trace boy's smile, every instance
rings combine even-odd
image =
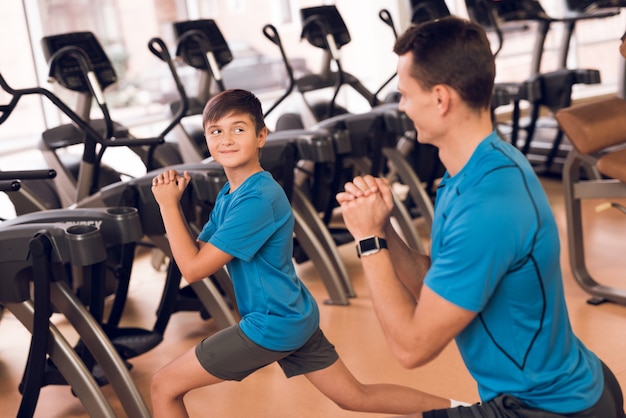
[[[267,132],[265,128],[257,135],[255,131],[255,126],[251,117],[244,113],[231,113],[206,126],[205,132],[206,142],[211,156],[230,174],[237,173],[236,178],[244,179],[251,174],[260,170],[259,159],[259,151],[265,143]]]

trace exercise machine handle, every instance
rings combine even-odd
[[[51,169],[47,170],[39,170],[17,171],[0,171],[0,192],[15,192],[21,190],[21,180],[40,179],[51,179],[56,177],[56,171]]]
[[[392,29],[394,36],[395,39],[399,38],[398,37],[394,22],[390,13],[387,9],[381,9],[378,14],[380,19]]]
[[[387,9],[381,9],[378,14],[380,19],[387,25],[391,28],[395,39],[397,40],[398,36],[395,26],[395,24],[390,13]],[[375,104],[379,102],[378,96],[389,83],[397,76],[397,72],[394,72],[376,91],[373,95],[374,99],[372,104]]]
[[[304,39],[308,30],[311,25],[317,25],[323,35],[324,41],[326,48],[330,53],[333,60],[339,65],[340,60],[339,49],[333,35],[326,25],[326,20],[324,16],[315,14],[309,17],[303,22],[301,35],[301,39]]]
[[[103,91],[95,73],[94,68],[88,56],[84,50],[75,46],[70,45],[61,48],[52,55],[49,60],[49,80],[55,80],[54,75],[58,61],[66,56],[71,56],[77,61],[79,65],[91,92],[103,114],[106,124],[106,137],[112,137],[114,133],[113,123],[108,108]]]
[[[14,192],[20,190],[21,186],[21,182],[18,180],[0,180],[0,192]]]
[[[287,74],[289,82],[287,89],[283,95],[265,112],[264,117],[267,117],[286,97],[290,95],[295,85],[295,78],[292,67],[286,54],[281,40],[277,30],[272,24],[266,24],[262,30],[265,37],[273,43],[278,46]]]
[[[42,179],[52,179],[56,177],[56,171],[51,169],[44,169],[40,170],[35,170],[13,171],[0,171],[0,181],[5,180],[19,180]]]
[[[4,91],[12,96],[11,101],[6,105],[0,105],[0,111],[3,113],[0,116],[0,124],[6,121],[16,106],[22,96],[33,94],[38,94],[46,97],[81,129],[86,133],[88,137],[92,138],[99,141],[100,136],[95,130],[54,94],[48,90],[40,87],[21,89],[15,89],[8,85],[1,73],[0,76],[0,86]]]
[[[339,49],[332,34],[326,25],[324,16],[315,14],[309,17],[303,22],[301,35],[301,39],[304,39],[311,25],[317,25],[322,34],[326,48],[329,52],[332,59],[335,63],[337,67],[337,74],[333,96],[328,106],[326,118],[330,118],[334,113],[334,108],[337,96],[341,87],[344,83],[344,72],[341,63]]]
[[[140,138],[131,137],[129,138],[113,138],[103,139],[100,141],[102,145],[109,147],[110,146],[126,146],[130,147],[134,146],[155,145],[159,145],[165,142],[164,136],[156,136],[158,137]]]
[[[183,84],[175,67],[174,63],[165,43],[161,38],[153,37],[148,43],[148,48],[153,54],[166,63],[174,79],[176,87],[180,97],[181,106],[179,108],[170,124],[162,131],[160,137],[164,137],[168,133],[186,116],[189,110],[189,100]]]

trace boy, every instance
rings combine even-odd
[[[382,384],[364,385],[357,381],[338,356],[334,348],[319,328],[319,311],[315,300],[297,276],[292,262],[294,218],[290,204],[280,185],[259,164],[259,152],[265,143],[268,131],[264,124],[261,104],[252,93],[239,89],[222,91],[208,102],[203,113],[203,126],[210,155],[223,166],[228,181],[219,194],[209,219],[197,239],[190,234],[178,202],[189,181],[189,175],[168,170],[154,178],[152,190],[160,208],[173,256],[187,282],[193,282],[207,277],[226,264],[232,278],[241,318],[240,323],[207,338],[196,347],[171,362],[154,375],[151,386],[151,395],[155,417],[186,417],[183,396],[190,390],[228,380],[240,381],[253,372],[273,362],[278,362],[287,377],[303,374],[324,394],[341,407],[348,410],[402,414],[450,406],[452,401],[402,386]]]

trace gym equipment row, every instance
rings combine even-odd
[[[341,86],[350,86],[372,106],[380,103],[376,95],[365,88],[358,78],[342,69],[339,49],[350,41],[350,36],[343,20],[335,6],[322,6],[301,9],[301,15],[303,28],[301,37],[315,47],[322,48],[324,53],[322,67],[320,74],[309,74],[299,78],[295,77],[277,29],[272,24],[265,25],[263,29],[264,36],[278,47],[284,64],[288,85],[284,93],[265,112],[266,117],[272,112],[295,91],[299,93],[302,111],[298,114],[290,113],[279,116],[275,131],[309,128],[321,120],[348,111],[335,102]],[[204,103],[218,91],[237,86],[225,86],[221,76],[221,70],[233,60],[229,45],[214,19],[198,19],[198,20],[175,22],[173,28],[177,38],[175,47],[177,60],[196,70],[198,77],[198,87],[195,94],[182,94],[181,99],[172,103],[170,107],[174,112],[186,103],[188,109],[187,116],[196,116],[201,114]],[[199,124],[191,125],[185,117],[173,132],[180,149],[180,154],[185,162],[197,162],[209,157]],[[332,99],[311,104],[305,97],[307,93],[332,88]],[[334,64],[336,70],[330,70]]]
[[[513,114],[510,125],[510,140],[524,152],[540,174],[560,176],[564,160],[572,145],[563,140],[563,133],[554,119],[554,114],[560,109],[572,105],[571,97],[573,86],[577,84],[600,84],[600,73],[593,69],[568,69],[568,55],[576,25],[585,20],[609,18],[620,13],[620,8],[626,6],[626,2],[620,1],[567,0],[563,2],[564,16],[556,18],[547,14],[538,0],[506,3],[481,0],[467,1],[469,15],[489,31],[495,32],[499,41],[498,51],[503,47],[505,34],[526,26],[535,27],[535,41],[530,69],[530,77],[523,83],[531,87],[514,96]],[[541,67],[546,37],[555,24],[565,27],[558,52],[557,69],[542,73]],[[528,117],[522,119],[520,109],[520,102],[528,103]],[[549,116],[542,116],[541,111],[547,111]],[[522,130],[524,135],[520,137]]]
[[[594,69],[566,68],[569,48],[576,24],[581,20],[599,19],[615,16],[626,3],[618,1],[601,2],[587,1],[566,1],[564,5],[567,11],[565,17],[555,18],[548,15],[538,0],[528,0],[512,2],[495,2],[491,0],[467,0],[465,4],[470,19],[478,23],[488,32],[496,35],[497,43],[494,47],[494,56],[498,56],[504,46],[505,35],[535,28],[535,39],[528,78],[517,82],[501,82],[496,84],[492,109],[505,104],[513,104],[510,120],[497,123],[499,131],[529,158],[540,175],[560,175],[564,158],[571,145],[563,142],[563,134],[553,117],[555,112],[572,104],[572,91],[576,84],[599,84],[601,80],[599,71]],[[558,68],[551,71],[541,72],[545,41],[549,31],[557,23],[566,27],[559,51]],[[450,15],[444,0],[414,0],[413,5],[412,22],[416,23]],[[528,117],[522,117],[522,103],[527,103]],[[541,116],[544,111],[548,111],[548,116]]]
[[[131,378],[127,366],[97,320],[102,314],[102,295],[106,281],[107,261],[112,248],[129,244],[140,238],[141,232],[136,210],[126,207],[112,207],[87,210],[49,210],[18,217],[0,224],[0,264],[3,272],[0,282],[0,301],[32,334],[27,364],[20,389],[23,396],[17,416],[33,416],[42,386],[50,384],[69,384],[91,416],[114,417],[114,412],[101,391],[92,371],[92,366],[99,363],[105,380],[110,383],[129,416],[150,417],[149,410]],[[50,321],[50,316],[54,311],[62,313],[80,336],[78,345],[74,348]],[[11,193],[18,189],[24,173],[11,173],[3,172],[0,179],[11,179]],[[30,173],[29,178],[38,177]]]
[[[69,65],[68,60],[64,62],[59,60],[55,61],[51,59],[56,77],[60,84],[70,87],[81,92],[81,94],[86,95],[87,91],[92,92],[103,90],[115,79],[114,72],[102,50],[92,34],[86,33],[79,33],[75,34],[67,34],[44,38],[44,43],[49,51],[55,51],[49,54],[51,58],[63,51],[82,50],[83,54],[77,54],[79,60],[83,58],[87,54],[87,61],[91,60],[93,54],[97,64],[93,67],[98,69],[96,80],[101,85],[94,87],[90,77],[82,75],[84,83],[79,83],[74,79],[80,79],[80,73],[76,73],[77,68],[85,70],[86,64],[79,66],[70,66],[69,71],[64,67]],[[152,52],[164,61],[168,63],[176,80],[176,75],[171,60],[167,55],[166,49],[161,42],[158,53],[156,52],[154,46],[155,40],[152,40],[150,46]],[[315,16],[315,21],[322,22],[321,15],[328,15],[330,10],[337,14],[336,9],[332,8],[314,8],[315,13],[307,11],[309,18]],[[181,100],[175,120],[167,127],[170,129],[180,121],[180,114],[184,114],[189,107],[185,104],[189,104],[185,100]],[[178,53],[188,57],[190,61],[197,60],[198,57],[189,52],[186,48],[182,47],[183,43],[180,43],[177,48]],[[405,235],[411,239],[413,245],[419,246],[419,241],[408,224],[406,221]],[[117,130],[123,129],[118,127],[113,122],[106,118],[106,107],[104,107],[103,113],[105,117],[104,121],[107,127],[107,135],[112,131],[111,126],[115,126]],[[331,298],[331,303],[345,304],[345,300],[336,296]],[[209,29],[204,28],[204,32],[212,33],[216,32],[216,27],[213,23],[213,27],[209,25]],[[182,33],[184,28],[190,26],[180,21],[177,25]],[[331,253],[333,258],[337,258],[332,246],[328,245],[326,250]],[[179,82],[176,83],[183,99],[185,96],[184,91]],[[198,28],[200,23],[207,24],[206,20],[201,22],[193,22],[192,27]],[[334,19],[341,23],[340,30],[346,30],[345,25],[341,19]],[[213,39],[206,42],[212,49],[212,45],[217,44]],[[419,183],[414,180],[416,187],[412,187],[411,190],[419,190]],[[202,43],[205,37],[200,37],[202,50],[207,47]],[[320,28],[327,28],[329,25],[320,22]],[[349,279],[344,277],[340,280],[344,283],[349,283]],[[97,99],[100,104],[104,106],[104,101],[101,97]],[[216,61],[213,59],[204,59],[205,63]],[[338,144],[338,149],[345,149],[345,145]],[[352,296],[352,292],[349,289],[349,285],[347,285],[348,292],[348,296]],[[414,196],[420,196],[421,201],[425,201],[420,195],[423,193],[414,194]],[[200,54],[200,56],[205,58],[211,54]],[[422,210],[423,213],[429,213],[430,209]],[[318,236],[324,237],[323,233],[319,232]],[[335,32],[339,34],[342,32],[336,30],[332,27]],[[90,100],[85,97],[83,101],[87,102]],[[335,179],[335,186],[340,183]],[[338,271],[345,271],[341,266]],[[396,166],[401,166],[401,160]],[[193,36],[200,36],[196,32]],[[224,37],[218,37],[218,41],[222,39]],[[58,161],[50,160],[54,162],[58,165]],[[344,35],[343,42],[345,43],[346,39]],[[330,38],[330,36],[322,36],[325,38]],[[340,239],[338,243],[344,243]],[[410,173],[409,169],[404,171]],[[346,276],[344,272],[341,276]],[[100,83],[101,78],[104,82]],[[76,204],[80,206],[81,202]],[[348,177],[343,178],[345,181]],[[328,216],[328,207],[327,212],[326,216]],[[339,262],[335,263],[340,266]],[[69,80],[65,80],[66,76]],[[299,207],[303,207],[302,203]],[[93,122],[88,125],[93,125]],[[121,132],[126,134],[126,131]]]
[[[93,194],[105,185],[121,181],[121,174],[101,163],[102,156],[109,147],[128,147],[142,157],[147,169],[165,166],[181,162],[174,149],[163,139],[183,116],[182,112],[174,116],[170,123],[156,138],[138,138],[131,136],[127,129],[114,122],[110,117],[102,86],[107,86],[117,80],[106,64],[110,64],[101,47],[91,33],[82,32],[77,34],[47,37],[43,39],[44,49],[50,56],[50,77],[78,94],[77,109],[72,109],[49,90],[39,87],[24,89],[13,89],[0,74],[0,86],[11,98],[10,103],[1,107],[0,124],[7,119],[22,98],[28,95],[41,95],[57,107],[71,122],[46,130],[43,134],[38,146],[48,167],[52,167],[58,174],[52,182],[23,180],[20,192],[10,196],[18,215],[40,210],[68,207]],[[92,119],[89,114],[92,100],[96,100],[102,114],[103,119]],[[60,151],[78,144],[82,145],[82,154],[78,156]],[[150,41],[149,47],[155,53],[167,53],[166,49],[157,50]]]
[[[56,222],[66,225],[97,226],[107,243],[103,259],[97,265],[77,276],[74,268],[71,276],[55,278],[61,286],[73,286],[63,291],[64,300],[50,299],[74,326],[81,340],[73,349],[72,357],[59,363],[53,353],[48,353],[52,363],[45,363],[45,369],[34,369],[29,361],[25,372],[45,375],[45,379],[39,379],[40,387],[49,384],[71,384],[73,391],[76,381],[65,378],[66,368],[82,367],[99,386],[110,383],[119,386],[117,374],[111,377],[111,360],[102,356],[114,357],[126,369],[132,366],[127,360],[151,350],[162,341],[165,328],[172,314],[178,311],[203,311],[205,319],[214,318],[219,329],[236,323],[236,311],[233,306],[234,298],[226,272],[191,285],[198,299],[190,305],[179,296],[180,272],[172,260],[168,269],[164,289],[153,329],[119,327],[127,294],[135,247],[146,236],[163,245],[168,245],[158,210],[150,191],[151,181],[156,172],[147,177],[109,186],[101,192],[99,200],[93,197],[83,205],[95,204],[96,208],[53,209],[19,216],[0,225],[0,237],[7,239],[7,245],[12,245],[17,230],[16,226],[36,224],[39,231],[39,224]],[[191,194],[200,194],[198,201],[208,204],[213,201],[223,177],[192,172],[192,181],[187,196],[182,200],[189,202]],[[8,292],[0,301],[18,316],[21,311],[15,311],[10,294],[28,295],[29,276],[23,276],[22,267],[9,275],[15,280],[2,280],[3,293]],[[125,396],[130,399],[122,402],[129,416],[147,416],[138,412],[136,395],[127,395],[132,388],[115,388],[120,397]],[[104,298],[111,294],[115,295],[108,317],[103,319]],[[122,200],[133,203],[134,207],[116,206],[113,202]],[[80,247],[89,254],[100,254],[95,247]],[[3,252],[8,258],[0,261],[12,264],[11,251]],[[124,374],[122,381],[127,385],[132,385],[132,379]],[[94,346],[94,340],[106,343],[106,347]],[[10,190],[17,190],[14,179],[10,184]],[[113,218],[117,223],[104,218],[101,212]],[[19,254],[24,256],[24,263],[30,262],[27,253]],[[84,283],[81,287],[75,289],[75,283]],[[77,396],[95,396],[78,392]],[[27,319],[19,318],[28,327]],[[90,398],[81,399],[86,404]],[[40,296],[39,301],[49,300]],[[71,296],[77,300],[67,301]],[[32,398],[23,403],[34,402]]]
[[[72,130],[78,134],[72,136],[72,143],[82,137],[86,141],[82,157],[80,173],[90,172],[92,176],[84,174],[70,180],[76,189],[90,188],[93,180],[98,177],[100,158],[93,159],[94,144],[89,142],[103,141],[91,124],[83,119],[47,89],[39,88],[18,90],[12,89],[0,75],[0,85],[13,96],[9,105],[3,107],[2,121],[6,120],[21,98],[27,94],[39,94],[45,96],[62,110],[80,129],[72,127]],[[44,200],[51,193],[40,193],[41,183],[32,182],[25,187],[26,181],[23,181],[20,190],[9,195],[10,199],[14,202],[18,215],[28,213],[40,209],[59,208],[51,203]],[[87,195],[76,201],[72,201],[73,207],[95,206],[105,206],[114,200],[118,202],[131,195],[130,191],[136,184],[117,181],[114,188],[115,192],[108,190],[106,197],[107,203],[103,199],[103,193],[92,189]],[[142,216],[145,212],[144,225],[152,227],[160,223],[160,217],[155,203],[151,206],[143,202],[143,208],[150,208],[150,211],[142,211]],[[107,140],[117,146],[126,146],[144,143],[143,139],[126,139],[117,137]],[[55,152],[51,152],[55,158],[50,159],[56,172],[61,171],[67,175],[71,174],[67,167]],[[150,138],[145,141],[151,144],[163,143],[163,136],[155,138]],[[153,200],[149,192],[142,195],[144,199]],[[151,176],[146,176],[143,181],[149,183]],[[128,204],[140,205],[135,200]],[[157,232],[150,235],[156,240]],[[86,57],[83,61],[89,65],[89,61]],[[107,143],[100,149],[101,154]],[[164,235],[164,228],[159,234]],[[64,189],[71,189],[67,185]],[[59,146],[53,149],[58,150]],[[162,237],[160,241],[165,241]],[[87,39],[95,39],[91,37]]]

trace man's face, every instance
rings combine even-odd
[[[433,137],[432,127],[434,127],[433,122],[437,122],[437,99],[433,91],[424,89],[416,79],[412,77],[410,72],[412,64],[413,55],[410,51],[409,53],[399,56],[397,69],[398,77],[398,89],[401,94],[401,99],[399,105],[399,110],[404,112],[413,122],[418,134],[418,141],[421,143],[431,143]]]

